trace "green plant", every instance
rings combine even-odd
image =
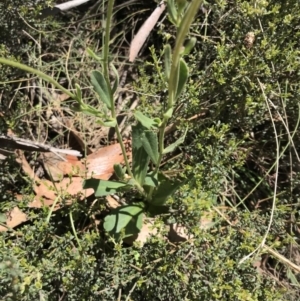
[[[144,213],[149,212],[154,215],[167,211],[166,203],[168,199],[178,188],[182,183],[178,180],[172,181],[160,172],[160,165],[165,154],[172,152],[184,141],[185,134],[170,145],[165,148],[164,141],[165,131],[168,121],[172,116],[175,105],[186,84],[189,74],[189,70],[184,58],[193,49],[197,39],[192,38],[183,46],[191,24],[202,2],[195,0],[191,2],[169,0],[167,3],[170,20],[176,27],[176,40],[173,53],[169,44],[165,46],[164,54],[165,58],[165,79],[168,89],[167,105],[161,117],[149,118],[139,111],[134,111],[134,116],[137,122],[132,127],[132,165],[129,164],[121,133],[117,121],[114,100],[114,95],[119,85],[119,78],[117,70],[109,61],[110,26],[113,10],[114,1],[110,0],[108,4],[102,56],[98,57],[90,48],[86,51],[101,64],[101,71],[96,70],[91,72],[91,82],[103,105],[103,110],[101,111],[85,103],[82,96],[82,91],[79,85],[75,84],[76,92],[72,93],[63,87],[52,78],[35,69],[1,58],[0,63],[4,63],[14,67],[18,67],[28,72],[34,73],[50,83],[77,101],[74,110],[97,117],[100,124],[106,127],[114,127],[121,147],[125,162],[125,169],[120,165],[114,165],[115,174],[120,181],[108,181],[92,179],[86,180],[83,188],[93,188],[97,197],[103,196],[119,192],[134,191],[134,196],[129,203],[116,208],[105,218],[104,227],[109,233],[119,235],[122,231],[125,236],[130,236],[139,232],[142,226]],[[110,83],[109,70],[113,71],[115,75],[115,80],[112,87]],[[150,160],[155,167],[149,171]]]
[[[174,245],[159,235],[151,236],[141,250],[135,245],[125,248],[120,240],[108,240],[90,220],[100,208],[102,221],[103,206],[99,207],[100,199],[92,206],[79,202],[55,212],[47,224],[48,208],[41,210],[26,209],[25,201],[22,206],[30,216],[29,222],[0,235],[0,300],[227,300],[299,300],[299,275],[287,262],[299,265],[299,184],[300,175],[298,166],[299,140],[299,63],[298,56],[299,34],[295,29],[299,24],[299,1],[294,0],[286,2],[275,0],[257,2],[212,0],[206,7],[207,15],[199,13],[188,35],[197,37],[198,41],[193,51],[187,58],[190,76],[187,85],[176,102],[177,106],[169,123],[200,114],[190,125],[183,144],[164,158],[164,174],[168,170],[187,179],[167,203],[172,207],[167,217],[185,226],[195,237],[184,243]],[[140,66],[141,72],[134,90],[147,95],[159,95],[163,89],[161,66],[162,49],[153,46],[151,53]],[[1,173],[1,192],[14,191],[31,183],[16,182],[17,167],[11,171],[11,162],[5,161]],[[263,262],[262,271],[253,267],[250,259],[239,264],[260,245],[267,233],[266,247],[253,258],[255,264]],[[212,227],[206,230],[199,227],[199,220],[206,211],[214,211]],[[172,135],[165,136],[166,146],[176,141],[186,129],[186,123],[182,121]],[[278,159],[275,142],[280,141],[280,154],[278,193],[274,189],[274,164]],[[144,114],[151,116],[157,107],[151,105],[151,98],[147,97],[139,106]],[[96,66],[80,61],[83,71],[77,80],[83,92],[87,85],[80,76]],[[243,41],[248,32],[255,32],[256,39],[251,48],[246,48]],[[1,205],[1,211],[6,212],[20,202],[6,198]],[[142,193],[130,188],[130,193],[123,193],[129,205],[134,205],[133,199]],[[258,79],[267,88],[262,90],[270,100],[272,114],[268,113]],[[15,80],[10,68],[2,68],[2,81]],[[166,36],[174,34],[167,21],[161,25]],[[95,106],[95,96],[92,101],[83,93],[84,103]],[[107,112],[102,121],[111,122],[111,113],[107,108]],[[2,94],[0,106],[4,107],[2,101],[10,102],[10,98]],[[137,214],[148,208],[131,206]],[[276,210],[271,210],[270,201],[276,197]],[[95,50],[98,39],[86,44]],[[65,57],[61,56],[59,69],[66,65]],[[274,138],[273,119],[279,135]],[[71,212],[75,222],[70,226],[69,218]],[[19,96],[14,102],[26,103]],[[156,219],[157,228],[164,215]],[[15,88],[8,82],[6,86],[9,90]],[[116,170],[121,176],[128,171]],[[69,31],[64,31],[63,37],[68,38]],[[38,70],[45,70],[44,66],[38,64]],[[48,53],[43,44],[42,54]],[[119,190],[113,185],[111,192]],[[122,213],[128,214],[126,205]],[[104,114],[100,109],[98,119]],[[60,56],[58,48],[54,55]],[[150,128],[156,133],[158,129]],[[269,233],[270,220],[272,225]]]

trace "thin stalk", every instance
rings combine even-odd
[[[104,44],[103,53],[103,65],[104,71],[103,69],[104,77],[107,79],[109,79],[109,66],[108,61],[109,49],[110,35],[111,23],[113,12],[114,0],[108,0],[108,5],[106,17],[107,17],[106,21],[105,30]]]
[[[47,225],[49,223],[51,216],[54,210],[54,207],[55,209],[57,203],[60,198],[60,196],[57,196],[54,200],[54,201],[47,216],[46,221]]]
[[[108,5],[106,17],[105,31],[104,42],[102,57],[103,58],[103,62],[102,64],[104,77],[107,83],[110,98],[111,106],[111,110],[112,118],[116,118],[116,114],[114,105],[114,101],[111,88],[109,76],[109,61],[108,63],[109,57],[109,51],[110,33],[112,16],[113,12],[114,0],[108,0]]]
[[[0,57],[0,63],[11,66],[11,67],[15,67],[17,68],[36,75],[40,77],[46,81],[52,84],[66,94],[72,98],[72,99],[77,100],[77,99],[76,95],[67,90],[51,77],[40,71],[30,67],[18,62],[13,61]]]
[[[199,8],[203,1],[195,0],[190,3],[190,4],[186,11],[179,27],[177,30],[177,36],[173,54],[172,57],[172,62],[169,81],[168,109],[172,108],[174,104],[177,87],[178,79],[178,68],[179,62],[181,55],[181,49],[188,32],[196,14]]]
[[[69,214],[69,215],[71,226],[73,233],[78,245],[80,250],[82,250],[82,249],[77,233],[75,227],[73,218],[71,210]]]
[[[159,154],[158,163],[155,168],[154,173],[155,174],[157,174],[159,170],[160,165],[162,160],[164,147],[164,137],[165,129],[167,124],[167,120],[164,119],[160,128],[159,131],[158,140],[159,138],[158,144],[159,150]]]
[[[106,23],[104,40],[103,55],[103,73],[107,83],[111,83],[109,81],[109,49],[110,35],[111,23],[113,12],[114,0],[109,0],[108,5],[106,17]],[[118,141],[119,141],[124,159],[128,173],[131,178],[134,178],[133,174],[131,170],[126,151],[118,124],[116,124],[115,129]],[[114,100],[110,84],[108,84],[109,93],[110,93],[111,106],[111,110],[112,118],[116,120],[116,113],[114,104]],[[144,192],[143,188],[139,185],[137,185],[137,189],[142,193]]]
[[[122,140],[122,137],[118,126],[115,126],[115,128],[118,140],[120,144],[122,151],[122,152],[126,166],[128,173],[131,178],[133,178],[133,176],[132,172],[130,168],[129,162],[126,154],[126,150],[124,144]]]
[[[198,10],[203,1],[195,0],[188,6],[181,23],[177,29],[177,34],[176,41],[172,57],[172,62],[169,81],[168,86],[168,95],[167,112],[173,108],[175,100],[175,96],[177,91],[178,80],[179,74],[178,70],[179,66],[179,62],[181,57],[181,50],[185,39],[187,35],[191,25]],[[162,124],[159,131],[159,160],[154,172],[155,174],[158,172],[161,161],[163,156],[164,146],[164,140],[165,130],[169,117],[165,115],[163,118]]]

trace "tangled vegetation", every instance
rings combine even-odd
[[[146,243],[124,241],[124,228],[117,236],[106,229],[105,223],[114,211],[108,207],[103,195],[97,194],[80,201],[66,194],[59,196],[65,200],[73,199],[71,204],[64,204],[55,212],[51,206],[29,208],[34,196],[34,182],[22,169],[13,152],[1,161],[0,178],[0,225],[4,226],[13,208],[17,207],[27,214],[27,221],[0,233],[0,300],[273,300],[300,300],[299,198],[299,109],[300,73],[299,47],[300,5],[298,0],[278,1],[213,0],[202,5],[191,24],[186,41],[196,41],[193,49],[184,58],[190,74],[167,119],[163,142],[166,148],[172,144],[176,146],[160,160],[151,157],[150,170],[158,164],[165,181],[178,181],[182,185],[168,199],[159,216],[148,210],[143,211],[145,218],[154,220],[155,234],[149,235]],[[69,11],[43,19],[40,13],[55,2],[51,1],[14,0],[0,2],[0,58],[24,64],[49,76],[70,93],[98,112],[92,116],[83,115],[87,107],[69,98],[60,104],[61,111],[83,137],[86,149],[94,150],[114,140],[114,133],[103,134],[103,124],[95,121],[106,110],[94,94],[90,77],[94,69],[104,72],[103,61],[94,59],[104,49],[108,1],[91,1]],[[155,27],[135,62],[131,63],[127,60],[130,42],[143,23],[157,6],[159,1],[129,1],[115,0],[109,42],[109,61],[121,75],[128,75],[120,93],[124,102],[128,99],[119,116],[130,115],[132,102],[138,101],[138,110],[160,128],[169,109],[170,81],[166,79],[165,48],[175,49],[179,30],[169,9]],[[59,91],[52,84],[36,74],[15,68],[11,65],[0,64],[0,129],[2,135],[11,130],[20,137],[37,140],[62,148],[69,143],[71,124],[56,129],[47,113],[56,105],[44,90]],[[125,206],[137,195],[141,198],[146,195],[138,184],[133,190],[114,191]],[[189,235],[180,242],[171,240],[167,228],[179,224]],[[38,170],[37,153],[24,152],[32,168]],[[164,1],[168,4],[175,2],[178,10],[186,1]],[[126,178],[121,166],[115,168],[115,174],[122,170],[120,179]],[[135,125],[135,120],[129,116],[125,125]],[[115,75],[108,72],[105,77],[113,82]]]

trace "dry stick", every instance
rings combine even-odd
[[[51,152],[55,153],[57,155],[59,154],[58,153],[71,155],[79,157],[81,157],[81,155],[79,151],[73,150],[61,149],[50,146],[37,142],[35,142],[28,140],[12,136],[4,135],[0,135],[0,143],[1,147],[4,147],[12,149],[19,149],[27,151]]]
[[[144,23],[132,41],[130,47],[129,62],[133,62],[137,56],[141,48],[145,42],[150,33],[156,24],[159,18],[165,9],[165,4],[161,3],[153,12],[150,16]]]
[[[285,264],[286,264],[292,269],[298,273],[300,273],[300,266],[297,265],[293,263],[285,257],[280,254],[271,248],[266,245],[264,245],[263,249],[270,253],[280,261]]]
[[[66,11],[90,1],[91,0],[73,0],[60,4],[56,5],[52,8],[53,7],[48,7],[42,10],[41,13],[40,18],[45,18],[49,16],[54,16],[63,11]]]

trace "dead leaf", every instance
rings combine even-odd
[[[65,161],[51,153],[41,154],[42,161],[46,171],[47,171],[50,177],[51,175],[54,181],[60,181],[66,175],[70,176],[91,177],[102,179],[109,179],[114,172],[113,165],[123,163],[124,161],[120,144],[114,144],[102,148],[95,152],[87,156],[87,158],[80,161],[74,156],[63,156]],[[130,155],[128,152],[128,158]]]
[[[34,199],[28,205],[29,208],[40,208],[44,206],[51,207],[55,201],[56,203],[54,210],[60,209],[61,205],[62,199],[69,201],[71,203],[76,200],[82,200],[94,193],[94,189],[82,189],[86,175],[105,180],[109,179],[113,173],[113,165],[117,163],[122,164],[124,160],[121,149],[120,144],[114,144],[102,148],[96,152],[91,154],[84,160],[79,161],[76,157],[68,155],[64,156],[65,161],[51,153],[47,154],[43,154],[44,165],[46,170],[50,173],[55,180],[61,179],[58,183],[53,183],[45,179],[42,180],[37,177],[25,157],[21,150],[15,150],[16,160],[21,166],[23,171],[33,181],[33,189],[35,193]],[[14,227],[25,221],[27,216],[16,207],[11,213],[10,225]],[[118,202],[107,199],[110,206],[115,207],[119,206]],[[73,197],[67,198],[68,194]],[[0,231],[4,231],[1,227]],[[128,156],[130,160],[129,152]],[[63,176],[68,175],[68,177]]]
[[[41,159],[45,169],[50,177],[55,181],[59,181],[62,180],[65,175],[80,176],[85,176],[85,168],[84,164],[80,161],[79,161],[77,157],[68,155],[66,156],[61,156],[66,160],[64,161],[59,157],[56,155],[52,153],[44,153],[40,155],[40,159]]]
[[[0,225],[0,232],[7,231],[9,227],[10,228],[13,228],[27,220],[27,218],[26,214],[21,211],[17,206],[10,211],[7,214],[6,212],[7,221],[6,219],[6,224],[8,228],[5,227]]]
[[[84,190],[82,187],[83,185],[84,179],[80,177],[75,177],[71,178],[64,178],[61,182],[53,184],[52,182],[44,180],[39,186],[34,189],[36,194],[34,199],[28,206],[31,208],[40,208],[44,206],[48,207],[53,205],[54,201],[58,201],[54,210],[54,211],[58,210],[61,206],[61,201],[62,199],[66,200],[70,204],[77,199],[78,200],[82,200],[88,197],[94,193],[94,189],[88,189]],[[72,197],[68,199],[66,195],[71,195]],[[79,198],[75,198],[76,195]]]
[[[122,150],[120,144],[113,144],[102,148],[95,152],[87,156],[86,163],[87,161],[87,166],[88,176],[92,176],[98,179],[102,175],[109,176],[107,175],[112,175],[114,171],[113,166],[115,164],[120,164],[124,162],[124,159],[122,154]],[[129,152],[127,155],[130,156]]]

